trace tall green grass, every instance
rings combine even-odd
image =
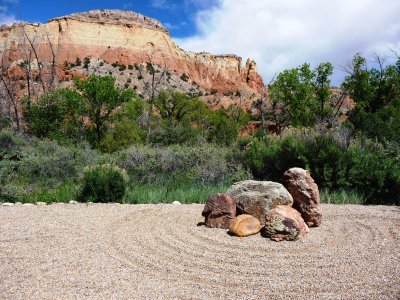
[[[328,189],[324,189],[320,190],[320,198],[322,203],[331,204],[365,204],[366,202],[366,198],[360,193],[356,191],[352,190],[345,190],[331,191]]]
[[[136,204],[159,203],[170,203],[177,200],[183,204],[196,203],[205,203],[209,195],[220,192],[225,192],[230,185],[227,183],[217,183],[215,184],[203,184],[181,185],[168,185],[138,184],[129,188],[123,200],[124,203]]]

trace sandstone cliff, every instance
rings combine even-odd
[[[176,87],[192,85],[203,94],[209,92],[230,95],[254,95],[258,93],[263,86],[263,80],[257,72],[256,63],[249,60],[243,66],[241,58],[235,55],[214,55],[207,53],[194,53],[183,50],[173,42],[167,30],[159,21],[131,11],[111,10],[96,10],[84,13],[79,13],[52,19],[45,24],[33,23],[35,24],[22,23],[0,27],[0,44],[3,48],[3,58],[10,63],[17,62],[23,63],[29,54],[29,61],[56,66],[58,83],[69,80],[71,76],[90,72],[105,73],[124,76],[118,79],[120,83],[127,82],[135,86],[139,92],[142,87],[140,83],[141,71],[146,62],[151,62],[167,70],[170,75],[168,79],[174,82],[183,81],[174,85]],[[110,70],[110,65],[117,66],[135,65],[135,69],[130,68],[130,72],[121,67],[116,71]],[[74,62],[87,61],[84,69]],[[31,49],[35,47],[36,53],[32,53]]]

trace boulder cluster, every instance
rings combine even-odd
[[[210,228],[218,228],[229,229],[230,233],[240,237],[244,237],[262,232],[262,234],[274,241],[286,240],[291,241],[305,236],[309,231],[309,227],[318,227],[321,223],[322,216],[319,205],[320,200],[318,187],[307,170],[299,168],[292,168],[284,173],[284,185],[275,182],[247,180],[235,183],[224,193],[211,195],[206,202],[202,215],[205,219],[205,225]]]

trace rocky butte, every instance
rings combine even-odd
[[[113,10],[94,10],[83,13],[77,13],[52,19],[45,24],[33,23],[19,23],[9,26],[0,26],[0,44],[2,48],[2,62],[16,68],[29,64],[29,68],[38,70],[42,65],[43,78],[52,70],[56,75],[54,81],[63,87],[75,75],[81,76],[92,73],[116,76],[118,84],[135,88],[140,94],[145,90],[147,77],[146,63],[151,63],[168,72],[163,84],[164,88],[171,88],[202,95],[205,101],[211,101],[211,95],[220,94],[219,103],[210,103],[215,106],[230,104],[227,99],[223,100],[223,95],[241,98],[247,98],[245,102],[256,97],[263,86],[262,77],[257,73],[256,62],[249,60],[243,65],[242,58],[235,55],[215,55],[203,52],[199,53],[185,51],[174,43],[167,30],[159,21],[131,11]],[[16,79],[24,81],[24,72],[15,70],[13,74],[19,74]]]

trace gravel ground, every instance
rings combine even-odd
[[[307,237],[294,242],[273,242],[258,235],[245,238],[230,236],[226,230],[206,228],[197,224],[202,221],[201,212],[204,205],[156,205],[78,204],[56,204],[47,206],[0,206],[0,299],[208,299],[212,298],[223,299],[400,299],[400,208],[384,206],[322,205],[323,223],[320,228],[312,228]]]

